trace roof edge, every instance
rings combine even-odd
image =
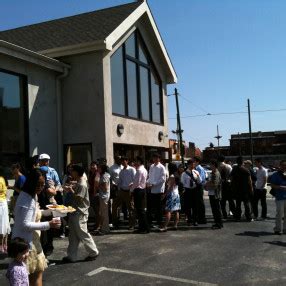
[[[139,6],[120,24],[106,39],[106,44],[109,46],[113,46],[124,34],[129,29],[139,20],[144,13],[147,13],[149,19],[154,32],[167,64],[170,74],[170,76],[168,80],[168,83],[172,84],[177,82],[177,76],[174,68],[171,61],[156,24],[149,7],[145,0],[143,1],[140,6]]]
[[[0,40],[0,54],[2,54],[10,56],[41,66],[55,71],[62,72],[67,68],[70,68],[70,66],[57,60],[33,51],[27,49],[11,43],[3,40]]]
[[[112,50],[112,46],[108,45],[105,40],[98,40],[96,41],[95,41],[84,43],[73,45],[72,45],[61,47],[50,49],[39,51],[39,53],[49,57],[57,57],[66,56],[85,53],[88,52],[102,50],[108,50],[108,51]]]

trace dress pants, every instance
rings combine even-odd
[[[197,195],[198,195],[197,199],[198,207],[198,222],[201,223],[206,223],[205,211],[204,196],[204,190],[203,186],[199,186],[197,189],[198,191]]]
[[[282,230],[285,234],[286,232],[286,200],[276,200],[276,219],[275,224],[274,231],[281,232]],[[284,216],[284,221],[283,219]]]
[[[134,204],[137,215],[139,227],[139,231],[149,231],[149,225],[147,220],[146,207],[146,191],[147,190],[138,188],[133,191],[134,197]]]
[[[220,200],[215,198],[215,197],[216,196],[213,195],[209,196],[210,203],[214,219],[215,224],[222,226],[222,215],[221,211]]]
[[[231,186],[229,182],[223,182],[222,185],[222,198],[220,202],[221,206],[221,210],[224,218],[227,218],[226,204],[227,200],[229,205],[229,210],[231,211],[234,216],[236,211],[235,207],[235,203],[233,198],[231,190]]]
[[[154,215],[158,225],[161,226],[162,222],[162,202],[161,195],[163,194],[159,193],[153,194],[154,193],[149,193],[148,196],[148,219],[149,225],[152,225],[153,217],[153,213]]]
[[[129,227],[134,227],[135,223],[134,212],[134,203],[129,190],[119,190],[118,193],[117,197],[114,200],[112,207],[112,222],[114,226],[118,226],[119,223],[118,218],[118,208],[124,203],[126,204],[129,214]]]
[[[249,199],[237,199],[236,201],[236,205],[235,218],[238,220],[242,219],[241,218],[241,214],[242,212],[241,207],[241,203],[243,202],[245,210],[245,216],[247,220],[251,220],[251,214],[250,203]]]
[[[190,223],[191,223],[192,219],[192,189],[188,188],[185,188],[184,197],[184,203],[185,213],[187,218],[187,222]]]
[[[254,191],[253,204],[252,208],[254,217],[257,218],[258,216],[258,204],[260,199],[262,211],[261,216],[262,218],[266,218],[267,216],[267,209],[266,196],[267,190],[265,189],[255,189]]]
[[[95,227],[93,228],[97,229],[99,225],[99,196],[90,195],[90,206],[92,209],[94,213],[95,217]]]
[[[201,190],[197,187],[193,188],[185,188],[185,209],[188,221],[188,223],[191,223],[192,220],[194,224],[199,222],[199,214],[200,206],[202,209],[202,202],[204,206],[204,202],[200,201],[202,200],[202,197]],[[201,208],[201,212],[203,211]]]
[[[87,225],[88,215],[86,215],[78,213],[74,213],[69,215],[69,243],[67,251],[67,256],[73,261],[77,260],[77,255],[78,251],[79,243],[82,242],[89,256],[93,257],[98,255],[98,250],[93,239],[89,233],[88,234]]]

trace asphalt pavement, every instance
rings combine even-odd
[[[62,264],[61,259],[65,254],[69,239],[56,239],[54,244],[55,248],[53,255],[49,257],[51,264],[44,274],[44,285],[124,285],[258,285],[286,285],[286,235],[273,235],[275,207],[274,199],[268,198],[269,219],[250,222],[235,222],[231,220],[225,222],[223,230],[211,230],[212,218],[208,202],[206,199],[208,224],[189,228],[182,219],[178,231],[172,230],[165,233],[160,233],[155,230],[148,234],[134,234],[125,227],[111,234],[94,238],[100,252],[99,256],[96,261],[88,262],[81,261],[71,264]],[[6,285],[5,272],[7,267],[8,259],[2,256],[0,260],[0,285]],[[80,250],[80,260],[87,255],[81,245]]]

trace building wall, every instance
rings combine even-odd
[[[58,167],[57,129],[57,113],[56,82],[56,78],[58,73],[33,64],[4,55],[0,55],[0,68],[9,71],[27,76],[28,86],[28,97],[29,119],[29,154],[30,156],[44,152],[50,154],[51,158],[51,165],[57,167]]]
[[[65,57],[60,58],[60,60],[71,65],[71,68],[67,77],[62,80],[62,97],[63,119],[63,144],[76,144],[91,143],[92,145],[93,159],[104,157],[106,153],[106,134],[105,123],[106,113],[104,100],[103,79],[103,56],[101,52],[93,52],[84,54]]]

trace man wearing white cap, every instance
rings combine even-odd
[[[55,169],[50,167],[49,164],[50,156],[44,153],[39,155],[39,161],[40,169],[45,172],[46,172],[46,186],[44,192],[42,192],[38,198],[41,208],[44,209],[46,208],[46,205],[53,203],[58,203],[55,199],[57,192],[61,190],[61,185],[58,174]],[[44,242],[46,243],[42,243],[44,252],[46,256],[48,256],[52,254],[53,250],[53,230],[49,230],[42,234],[42,242],[46,241]],[[62,202],[58,200],[61,199],[61,196],[57,196],[56,199],[57,199],[59,204],[63,203]],[[46,240],[45,238],[46,235]]]

